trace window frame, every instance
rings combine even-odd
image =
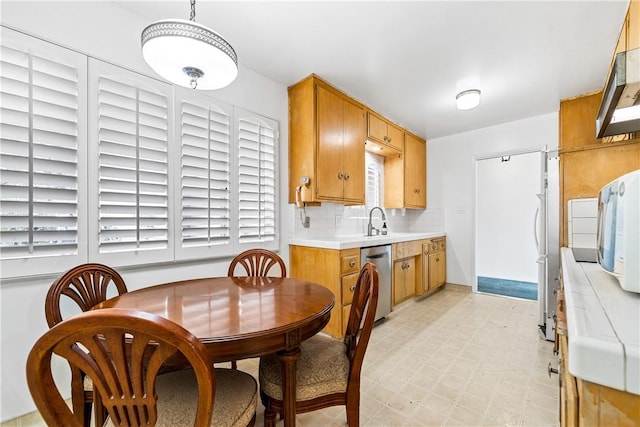
[[[50,61],[75,67],[77,71],[77,142],[76,146],[77,200],[76,204],[77,212],[77,243],[75,253],[58,253],[15,258],[0,259],[0,267],[2,278],[13,278],[30,276],[62,271],[80,263],[87,262],[88,235],[87,230],[87,204],[82,202],[87,199],[87,189],[85,184],[88,176],[86,135],[87,129],[87,109],[82,107],[87,106],[87,56],[79,53],[24,34],[0,25],[2,45],[23,52],[45,58]],[[28,89],[32,94],[31,82]],[[34,122],[30,120],[30,128]],[[30,178],[32,184],[34,179]]]

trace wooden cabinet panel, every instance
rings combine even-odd
[[[335,299],[335,304],[331,312],[331,319],[323,331],[333,336],[339,338],[343,337],[347,319],[344,318],[344,313],[348,313],[353,295],[351,287],[355,285],[360,269],[359,248],[343,250],[337,250],[290,245],[290,277],[313,281],[326,287],[334,293]]]
[[[422,253],[421,257],[422,271],[422,276],[418,286],[417,293],[419,295],[423,295],[429,291],[429,253],[431,245],[431,240],[425,240],[422,244]]]
[[[568,200],[578,198],[597,197],[601,188],[609,182],[618,177],[634,170],[640,169],[640,140],[635,140],[628,143],[605,145],[595,148],[565,152],[560,155],[560,192],[561,204],[559,209],[561,221],[560,246],[567,246],[568,242],[567,229],[568,214],[567,209]]]
[[[393,269],[393,305],[396,305],[414,296],[415,296],[416,284],[416,257],[411,257],[400,260],[394,262]]]
[[[446,283],[446,238],[439,238],[437,239],[432,239],[428,245],[428,289],[432,290]]]
[[[365,201],[365,147],[364,143],[365,139],[365,114],[364,109],[350,102],[344,101],[344,140],[342,157],[344,178],[343,179],[343,198],[347,201],[356,203]]]
[[[304,176],[310,179],[309,188],[310,202],[315,203],[324,201],[339,202],[347,204],[363,204],[365,193],[365,167],[364,158],[366,127],[365,109],[361,104],[324,82],[316,76],[312,75],[289,88],[289,202],[294,204],[296,187],[300,185],[300,178]]]
[[[348,323],[350,313],[351,305],[349,304],[350,305],[345,305],[342,309],[342,317],[341,315],[342,321],[342,332],[343,330],[342,336],[346,331],[346,330]]]
[[[405,134],[405,183],[404,187],[405,195],[405,207],[426,208],[426,142],[416,138],[409,134]]]
[[[342,304],[345,305],[351,304],[357,281],[359,273],[351,273],[353,274],[344,275],[342,278]]]
[[[575,148],[597,143],[596,132],[596,118],[599,108],[602,95],[602,91],[598,93],[562,101],[560,105],[560,143],[562,148]]]
[[[422,248],[422,241],[418,240],[413,241],[399,242],[392,245],[392,259],[395,260],[415,256],[419,256],[421,252]]]
[[[341,199],[343,195],[343,181],[341,177],[343,168],[344,114],[343,108],[344,102],[340,97],[322,87],[317,87],[317,124],[318,142],[316,171],[317,169],[317,198]]]
[[[404,138],[404,131],[399,127],[370,111],[367,114],[367,134],[368,138],[383,145],[388,146],[399,152],[401,152],[403,148]]]
[[[405,133],[405,140],[404,149],[402,154],[399,158],[389,157],[385,160],[385,179],[384,200],[386,208],[426,208],[426,142],[413,136],[409,133]],[[401,188],[404,191],[397,191]]]
[[[341,274],[347,274],[355,272],[359,272],[360,253],[359,249],[350,249],[342,251],[341,256]]]

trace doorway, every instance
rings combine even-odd
[[[538,300],[538,253],[536,237],[539,214],[541,183],[542,176],[540,151],[526,153],[508,154],[476,160],[476,290],[480,292],[532,300]]]

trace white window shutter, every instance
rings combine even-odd
[[[384,157],[379,155],[368,152],[365,152],[366,174],[366,203],[367,211],[376,206],[383,207],[384,205]]]
[[[97,213],[97,223],[93,222],[98,232],[98,237],[92,248],[92,255],[98,260],[116,265],[128,265],[149,262],[167,261],[173,258],[170,228],[171,211],[169,204],[169,136],[171,132],[172,93],[169,85],[151,79],[96,60],[90,59],[90,94],[95,111],[91,117],[91,141],[93,168],[97,175],[92,211]]]
[[[177,223],[176,235],[180,237],[176,250],[176,259],[188,259],[217,256],[232,253],[230,229],[230,178],[230,147],[232,123],[232,107],[187,89],[176,88],[177,99],[176,103],[177,141],[180,141],[181,152],[179,158],[180,183],[176,197],[176,211],[181,219]]]
[[[58,272],[87,259],[85,239],[86,211],[84,204],[86,173],[83,156],[87,153],[81,143],[86,139],[86,75],[86,58],[72,51],[26,36],[2,27],[0,77],[0,254],[3,277]]]
[[[276,121],[241,110],[236,108],[236,127],[238,134],[237,143],[238,163],[237,172],[238,186],[237,190],[238,198],[238,239],[240,246],[257,246],[268,248],[277,249],[279,244],[277,224],[277,173],[278,125]]]

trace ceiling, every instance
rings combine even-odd
[[[430,139],[558,111],[560,100],[602,89],[628,4],[628,0],[592,1],[466,1],[323,1],[254,2],[199,0],[196,5],[196,21],[222,34],[234,46],[241,64],[288,87],[313,72],[381,114],[421,136]],[[189,0],[175,1],[117,1],[117,5],[152,22],[161,19],[174,18],[189,19]],[[481,105],[473,110],[459,111],[454,107],[457,92],[474,87],[482,91]]]

